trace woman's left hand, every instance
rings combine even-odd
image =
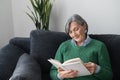
[[[92,62],[87,62],[89,63],[84,63],[85,66],[90,72],[92,75],[94,73],[97,67],[97,64],[96,64]]]

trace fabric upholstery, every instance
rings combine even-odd
[[[55,55],[56,51],[58,47],[61,42],[66,40],[68,37],[68,36],[61,32],[54,32],[48,31],[36,30],[38,31],[34,30],[36,31],[32,31],[30,37],[31,41],[30,39],[31,46],[30,49],[31,47],[30,55],[32,56],[37,60],[41,67],[43,73],[46,74],[47,72],[48,76],[49,74],[48,75],[51,66],[51,64],[47,61],[49,58],[53,58]]]
[[[32,58],[29,54],[23,53],[25,54],[21,55],[17,63],[17,65],[11,78],[9,79],[12,80],[41,80],[41,70],[39,64],[33,59],[35,58]]]
[[[16,65],[19,58],[24,52],[23,50],[13,45],[9,44],[4,47],[0,49],[0,77],[1,79],[0,80],[8,80],[12,73]]]
[[[29,54],[30,50],[30,39],[26,37],[27,38],[19,37],[14,37],[16,38],[12,38],[9,42],[11,44],[16,45],[14,46],[19,46],[19,48],[23,50],[27,53]]]

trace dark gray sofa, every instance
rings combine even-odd
[[[60,32],[47,31],[39,30],[33,30],[30,35],[30,38],[28,38],[16,37],[10,40],[8,45],[7,45],[0,49],[0,80],[10,80],[8,79],[12,76],[15,69],[18,61],[21,55],[23,55],[25,53],[29,54],[34,60],[38,63],[41,70],[41,74],[39,75],[42,79],[40,80],[51,80],[49,74],[49,72],[51,65],[47,60],[47,59],[52,58],[54,58],[56,51],[61,42],[62,42],[70,38],[70,37],[65,34],[66,33]],[[91,37],[102,41],[105,43],[108,49],[110,57],[113,72],[114,78],[113,76],[113,80],[120,80],[120,46],[120,35],[110,34],[90,34]],[[29,80],[26,78],[27,79],[22,79],[18,78],[13,80]],[[19,77],[18,74],[17,77]]]

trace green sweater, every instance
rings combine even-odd
[[[88,62],[93,62],[97,64],[101,67],[100,71],[97,73],[91,74],[93,75],[79,77],[71,78],[63,79],[66,80],[112,80],[112,75],[113,77],[112,73],[110,61],[108,52],[106,46],[104,45],[105,44],[97,40],[93,39],[92,40],[90,43],[85,46],[74,46],[72,42],[71,44],[71,40],[68,40],[62,43],[58,49],[56,54],[55,59],[60,61],[62,63],[67,60],[78,57],[82,59],[83,61],[83,62],[87,63]],[[57,76],[58,73],[56,68],[53,66],[52,66],[50,71],[50,75],[52,79],[53,80],[59,80]]]

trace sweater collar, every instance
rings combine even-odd
[[[92,39],[87,35],[87,38],[86,39],[81,46],[85,46],[90,43]],[[77,45],[75,41],[75,40],[72,39],[71,41],[73,45],[74,44],[76,47]]]

